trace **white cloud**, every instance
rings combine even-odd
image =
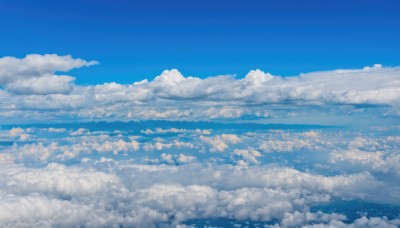
[[[153,143],[149,143],[151,142],[144,143],[143,148],[146,151],[150,151],[157,150],[159,151],[174,147],[177,148],[194,148],[194,146],[192,143],[188,142],[184,142],[176,140],[171,141],[173,142],[167,143],[163,143],[164,140],[159,138]]]
[[[117,155],[121,153],[125,154],[131,152],[139,150],[141,144],[132,137],[129,139],[124,140],[119,138],[111,138],[107,135],[90,136],[84,135],[77,136],[77,134],[73,134],[77,139],[67,138],[68,144],[61,143],[57,141],[43,142],[24,144],[20,145],[16,144],[4,149],[3,152],[6,153],[15,160],[22,162],[38,162],[47,163],[53,161],[63,161],[76,158],[83,154],[104,153],[112,153],[113,155]],[[90,134],[84,129],[86,133]],[[76,130],[80,132],[80,129]]]
[[[30,136],[29,137],[29,133],[28,135],[25,130],[21,128],[13,128],[9,130],[9,136],[12,138],[16,139],[16,138],[20,140],[20,141],[24,141],[28,140]]]
[[[272,130],[260,127],[251,131],[226,121],[227,125],[220,125],[214,129],[197,129],[198,122],[186,128],[165,126],[102,131],[94,131],[84,128],[38,128],[24,129],[19,127],[0,129],[0,226],[25,227],[77,226],[102,227],[122,226],[131,227],[148,227],[162,225],[179,225],[187,220],[217,218],[232,220],[262,222],[276,222],[276,226],[288,227],[292,226],[387,227],[400,225],[400,221],[379,217],[361,217],[353,221],[347,220],[344,212],[330,213],[324,211],[312,212],[313,206],[326,205],[336,200],[352,200],[398,206],[400,202],[399,182],[400,166],[399,146],[400,138],[395,127],[381,126],[377,129],[360,130],[321,128],[317,130]],[[176,70],[167,70],[153,80],[145,80],[127,85],[115,83],[87,86],[74,85],[74,77],[57,74],[76,68],[96,64],[68,56],[46,55],[29,55],[21,59],[6,57],[0,59],[0,119],[3,123],[42,121],[125,120],[163,119],[176,120],[214,120],[243,117],[243,121],[267,118],[291,118],[295,120],[340,114],[351,114],[354,120],[361,114],[372,118],[398,113],[400,93],[400,68],[376,66],[355,70],[340,70],[310,73],[292,77],[279,77],[257,70],[249,72],[244,78],[238,79],[231,75],[218,76],[206,78],[186,77]],[[205,123],[204,128],[212,128],[213,123]],[[269,152],[294,152],[288,155]]]
[[[347,115],[352,109],[336,109],[331,106],[373,105],[380,106],[380,111],[374,115],[396,115],[400,97],[400,80],[398,76],[400,68],[376,66],[362,69],[350,70],[339,70],[320,72],[314,72],[292,77],[273,76],[259,70],[251,71],[242,79],[236,79],[232,76],[216,76],[203,79],[196,77],[185,77],[177,70],[167,70],[153,80],[125,85],[114,83],[106,83],[101,85],[85,86],[77,86],[73,84],[73,77],[54,75],[55,71],[67,71],[74,68],[96,64],[79,59],[74,59],[70,56],[44,55],[29,55],[22,59],[6,57],[0,59],[0,66],[4,66],[0,72],[0,80],[8,92],[0,92],[0,100],[4,100],[4,104],[0,109],[1,116],[27,115],[34,119],[38,118],[34,112],[22,114],[22,110],[41,110],[40,117],[44,119],[57,118],[104,119],[108,120],[173,119],[202,120],[210,118],[216,119],[223,118],[240,118],[244,116],[251,116],[259,118],[282,117],[290,116],[294,113],[298,115],[306,115],[310,109],[333,114],[343,112]],[[371,112],[371,108],[367,110],[357,109],[362,112]],[[52,113],[45,112],[51,109]],[[24,94],[32,96],[20,96]]]
[[[154,130],[149,129],[143,130],[141,130],[141,133],[149,135],[154,134],[158,134],[175,133],[182,133],[188,131],[185,129],[181,129],[173,128],[167,129],[157,128]]]
[[[180,166],[155,166],[120,164],[109,159],[106,163],[98,163],[90,168],[90,160],[85,163],[88,167],[69,167],[58,164],[50,164],[43,168],[29,168],[19,165],[8,165],[0,167],[0,223],[6,226],[74,226],[78,225],[93,226],[113,226],[117,225],[143,227],[155,226],[160,223],[180,224],[190,219],[220,218],[259,221],[279,221],[280,225],[301,224],[309,222],[319,222],[327,225],[333,220],[339,220],[344,217],[338,214],[310,213],[309,206],[329,202],[333,197],[358,198],[377,193],[373,190],[382,186],[367,173],[327,177],[301,172],[290,168],[266,167],[237,169],[232,166],[201,166],[197,164]],[[105,164],[105,172],[97,171]]]
[[[21,79],[41,77],[47,75],[52,75],[57,71],[61,71],[65,72],[75,68],[79,68],[83,66],[89,66],[97,64],[96,60],[88,62],[84,60],[80,59],[74,59],[69,55],[63,56],[59,56],[55,54],[48,54],[44,55],[34,54],[30,54],[21,59],[13,57],[6,57],[0,58],[0,84],[5,84]]]
[[[49,132],[54,133],[61,133],[66,132],[66,129],[64,128],[53,128],[49,127],[51,128],[45,129]]]
[[[235,149],[232,154],[238,156],[242,159],[244,160],[238,160],[238,165],[242,166],[246,166],[249,164],[253,165],[257,165],[261,163],[256,158],[261,156],[261,153],[251,148],[248,149]]]
[[[17,94],[37,94],[42,95],[59,93],[64,94],[70,93],[72,91],[74,78],[69,76],[63,76],[55,75],[55,72],[60,71],[65,72],[75,68],[94,65],[98,63],[95,61],[88,62],[81,59],[74,59],[70,56],[60,56],[53,54],[40,55],[36,54],[31,54],[21,59],[10,57],[6,57],[0,58],[0,85],[4,85],[8,91]]]
[[[71,92],[73,88],[72,82],[76,79],[69,76],[41,76],[43,77],[23,79],[7,84],[6,88],[10,92],[17,94],[35,94],[39,95],[54,94],[67,94]]]
[[[15,194],[29,195],[30,193],[39,192],[43,194],[56,194],[62,196],[67,196],[88,195],[103,191],[110,185],[118,183],[119,179],[115,176],[104,173],[91,170],[82,170],[81,168],[67,167],[56,163],[52,163],[41,169],[31,169],[20,166],[9,166],[2,169],[3,173],[0,177],[2,184],[0,185],[2,190],[6,190]]]
[[[236,135],[234,134],[222,134],[220,135],[216,135],[212,137],[209,137],[201,135],[200,138],[203,142],[205,142],[211,146],[210,151],[213,152],[224,152],[229,146],[229,144],[236,144],[242,140]]]
[[[384,173],[393,172],[400,176],[400,155],[395,153],[391,154],[385,154],[384,152],[380,151],[371,152],[354,149],[343,151],[334,151],[330,153],[330,162],[335,164],[336,163],[345,162],[355,165],[360,166],[367,170],[383,172]]]
[[[177,155],[162,153],[161,156],[161,163],[165,163],[169,165],[179,165],[191,163],[195,161],[196,159],[196,157],[188,155],[186,155],[181,153]],[[160,161],[157,159],[153,159],[155,160],[147,160],[151,163],[155,164],[160,163]]]
[[[24,133],[25,133],[24,129],[17,127],[18,128],[13,128],[9,130],[9,133],[10,137],[15,137],[20,135]]]

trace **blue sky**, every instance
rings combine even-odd
[[[152,78],[165,69],[177,68],[184,74],[202,77],[224,74],[238,74],[241,78],[251,69],[261,69],[276,75],[296,75],[302,72],[348,68],[360,68],[378,63],[388,66],[400,66],[400,27],[400,2],[387,0],[340,1],[253,1],[111,1],[12,1],[2,0],[0,10],[0,25],[1,29],[0,56],[11,56],[22,57],[30,53],[44,54],[48,53],[67,54],[88,60],[98,60],[100,64],[92,67],[79,69],[72,72],[78,84],[95,84],[112,81],[123,83],[130,83],[146,78]]]

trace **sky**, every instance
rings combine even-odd
[[[15,56],[21,58],[30,53],[67,55],[88,60],[97,60],[100,64],[94,67],[78,69],[72,72],[78,84],[88,85],[114,81],[125,84],[156,76],[166,69],[178,69],[185,75],[194,75],[202,78],[224,74],[235,74],[243,78],[249,70],[261,69],[275,75],[292,76],[307,72],[348,68],[360,68],[377,64],[388,66],[400,66],[400,47],[397,42],[400,38],[400,5],[398,1],[356,0],[318,1],[314,0],[298,1],[257,1],[253,0],[243,1],[125,1],[51,1],[47,0],[29,1],[18,0],[14,1],[1,0],[0,15],[1,38],[0,47],[0,56]]]
[[[400,4],[396,1],[349,0],[325,1],[80,1],[0,1],[0,227],[151,227],[174,228],[213,227],[249,227],[280,228],[303,227],[357,228],[374,227],[395,228],[400,226],[400,34]]]

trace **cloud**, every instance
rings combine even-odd
[[[9,92],[17,94],[36,94],[41,95],[62,93],[60,94],[66,94],[72,91],[72,83],[75,79],[70,76],[63,76],[55,75],[56,72],[65,72],[77,68],[99,64],[95,61],[90,61],[90,62],[80,59],[74,59],[70,56],[60,56],[53,54],[40,55],[36,54],[32,54],[20,59],[13,57],[6,57],[0,58],[0,85],[4,85]]]
[[[232,154],[241,158],[243,160],[238,160],[237,163],[238,165],[243,166],[248,166],[248,164],[255,165],[257,165],[261,163],[256,158],[261,156],[261,153],[251,148],[248,149],[235,149]]]
[[[175,133],[182,133],[188,131],[185,129],[181,129],[173,128],[167,129],[157,128],[154,130],[149,129],[143,130],[142,129],[141,133],[149,135],[154,134],[158,134]]]
[[[398,178],[391,171],[380,173],[385,168],[398,166],[398,164],[389,165],[398,148],[398,136],[374,131],[363,132],[340,128],[294,129],[279,130],[265,129],[246,130],[235,128],[243,125],[229,125],[230,129],[213,128],[205,133],[193,127],[186,129],[173,127],[172,121],[156,127],[151,125],[140,128],[126,128],[116,131],[102,125],[81,125],[61,125],[45,128],[40,127],[0,129],[0,140],[18,139],[19,135],[29,133],[31,141],[19,142],[5,146],[0,145],[0,224],[6,226],[114,226],[143,227],[172,226],[219,219],[243,224],[247,222],[274,225],[278,227],[324,226],[353,227],[377,224],[383,226],[397,225],[399,221],[387,218],[368,209],[375,203],[389,207],[400,204]],[[267,139],[273,141],[308,140],[310,148],[323,148],[311,152],[306,148],[294,149],[289,153],[264,153],[257,148]],[[355,200],[369,206],[357,208],[361,215],[356,218],[345,209],[347,204],[354,204]],[[351,157],[336,157],[336,163],[330,163],[334,152],[351,150],[360,150]],[[208,153],[212,148],[216,149],[221,142],[227,145],[223,153]],[[360,151],[367,148],[383,150],[378,157],[371,156],[377,151]],[[148,129],[160,129],[151,131],[161,134],[143,134]],[[345,161],[356,161],[350,166],[343,166]],[[145,146],[154,146],[154,150],[146,151]],[[157,142],[161,146],[160,150],[155,149]],[[345,206],[336,206],[337,200]],[[92,131],[101,127],[102,131]]]
[[[157,138],[155,143],[150,143],[148,142],[143,145],[143,149],[146,151],[150,151],[157,150],[159,151],[174,147],[177,148],[194,148],[194,146],[192,143],[188,142],[184,142],[176,140],[174,140],[170,143],[163,143],[164,140]]]
[[[74,159],[86,154],[90,154],[97,153],[101,154],[108,153],[112,153],[113,155],[124,154],[135,151],[138,151],[140,147],[140,143],[131,137],[127,139],[115,138],[111,138],[107,135],[96,135],[98,136],[88,135],[78,136],[74,135],[78,139],[67,139],[67,145],[64,140],[57,141],[53,140],[46,141],[42,140],[41,141],[22,145],[16,144],[2,150],[3,153],[7,154],[17,161],[22,162],[34,162],[47,163],[53,161],[64,161]]]
[[[356,166],[360,166],[368,170],[381,172],[385,173],[392,172],[400,176],[400,154],[392,153],[387,154],[381,151],[370,152],[366,151],[362,151],[355,149],[351,150],[343,151],[334,151],[330,153],[330,162],[334,164],[343,162],[351,164],[355,167]]]
[[[31,169],[23,167],[11,166],[3,169],[4,173],[0,177],[3,183],[1,186],[2,190],[8,189],[7,191],[13,192],[15,194],[29,195],[30,193],[39,192],[43,194],[55,194],[61,197],[83,195],[88,195],[103,191],[111,184],[115,184],[119,181],[117,177],[105,173],[88,170],[83,171],[83,170],[79,168],[67,167],[63,165],[54,163],[50,163],[45,167],[41,169]]]
[[[54,94],[67,94],[71,92],[73,87],[72,88],[72,83],[75,79],[69,76],[44,76],[37,78],[32,78],[19,80],[6,85],[7,90],[15,94],[35,94],[39,95]]]
[[[224,152],[229,146],[229,144],[236,144],[240,142],[241,140],[237,135],[233,134],[220,134],[222,135],[218,135],[211,137],[209,137],[201,135],[199,139],[208,144],[211,146],[210,151],[213,152]]]
[[[124,84],[112,82],[99,85],[82,86],[74,84],[74,77],[58,73],[97,63],[65,56],[51,55],[29,55],[24,58],[5,57],[0,59],[0,120],[5,123],[69,121],[77,124],[49,126],[32,125],[28,128],[8,125],[0,130],[0,226],[23,227],[79,226],[100,227],[124,226],[129,227],[150,227],[182,225],[190,221],[217,219],[238,222],[255,222],[277,227],[324,226],[349,227],[398,226],[400,221],[370,210],[369,205],[378,204],[383,207],[399,206],[400,138],[395,128],[383,124],[376,128],[353,129],[293,126],[289,129],[271,130],[268,125],[238,124],[224,119],[238,119],[242,121],[267,120],[276,118],[297,120],[347,115],[352,119],[386,117],[399,113],[400,68],[376,66],[361,69],[314,72],[291,77],[281,77],[258,70],[251,70],[243,79],[229,74],[203,78],[182,75],[178,70],[166,70],[154,79]],[[148,119],[189,120],[224,120],[224,124],[204,123],[199,130],[199,123],[157,121],[145,126],[146,122],[131,124],[115,131],[113,123],[80,124],[75,122],[101,120],[143,120]],[[358,209],[361,217],[355,218],[347,210],[346,205],[356,201],[368,205]],[[335,206],[336,201],[343,203],[343,207]]]
[[[384,116],[397,115],[400,97],[399,80],[400,67],[384,67],[377,65],[361,69],[314,72],[291,77],[276,76],[257,70],[251,70],[242,80],[230,75],[215,76],[202,79],[194,76],[185,77],[177,69],[165,70],[153,80],[146,80],[126,85],[113,82],[97,85],[85,86],[73,85],[74,77],[54,74],[60,71],[67,71],[75,68],[97,64],[97,62],[74,59],[70,56],[46,55],[33,54],[21,59],[10,57],[0,58],[0,82],[6,90],[0,93],[0,98],[4,104],[0,109],[0,116],[27,116],[34,120],[40,117],[44,119],[74,118],[96,120],[117,120],[172,119],[179,120],[232,119],[246,117],[261,118],[286,118],[296,115],[309,115],[311,110],[332,115],[343,113],[344,115],[353,114],[354,108],[375,106],[379,110],[373,115]],[[357,109],[359,114],[363,112],[369,113],[374,110]],[[33,110],[28,114],[23,114],[23,110]],[[333,108],[336,106],[346,106],[347,108]],[[52,113],[44,111],[52,109]]]
[[[289,168],[269,167],[237,169],[231,166],[209,166],[189,165],[168,167],[126,164],[122,166],[110,159],[106,164],[98,163],[93,167],[70,167],[52,163],[43,168],[30,168],[18,165],[2,166],[0,174],[0,223],[6,226],[30,226],[34,225],[51,226],[73,226],[77,225],[94,226],[110,226],[117,225],[143,227],[152,227],[160,224],[179,224],[191,219],[223,218],[239,220],[264,221],[277,221],[284,226],[291,224],[302,224],[312,221],[326,224],[333,220],[341,220],[343,216],[336,214],[310,213],[308,206],[328,202],[334,197],[361,197],[365,194],[374,192],[370,189],[381,186],[368,174],[343,175],[327,177],[305,173]],[[100,171],[102,165],[106,165],[108,171]]]
[[[57,71],[65,72],[75,68],[79,68],[83,66],[89,66],[99,64],[95,61],[90,61],[90,62],[80,59],[74,59],[69,55],[61,56],[54,54],[38,55],[40,54],[30,54],[21,59],[13,57],[6,57],[0,58],[0,84],[6,84],[18,80],[18,79],[35,78],[53,74]]]
[[[13,128],[9,130],[9,135],[10,137],[15,139],[17,138],[21,141],[25,141],[29,139],[29,134],[25,133],[28,132],[23,129],[18,127],[17,128]]]

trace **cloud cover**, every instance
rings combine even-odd
[[[289,168],[273,167],[238,169],[231,166],[204,167],[196,165],[174,167],[170,166],[127,165],[121,166],[113,160],[107,162],[108,171],[100,171],[98,167],[70,167],[52,163],[43,168],[29,168],[19,165],[1,166],[0,205],[0,224],[7,226],[73,226],[77,225],[96,226],[110,226],[119,224],[124,226],[151,227],[161,223],[176,225],[191,219],[206,219],[212,217],[240,220],[263,221],[265,222],[279,220],[284,227],[294,224],[307,224],[307,221],[296,221],[289,216],[310,216],[309,205],[328,202],[334,197],[366,197],[372,193],[371,189],[379,187],[379,183],[368,174],[344,175],[329,177],[304,173]],[[335,220],[344,221],[345,216],[336,214],[326,215],[319,212],[316,217],[325,215],[325,219],[314,218],[314,220],[325,223]],[[196,173],[196,179],[189,178]],[[220,173],[224,178],[215,174]]]
[[[370,116],[371,110],[353,108],[376,106],[379,110],[371,115],[382,116],[397,116],[400,97],[400,67],[383,67],[377,64],[372,67],[352,70],[338,70],[308,73],[292,77],[275,76],[258,70],[251,70],[242,80],[228,75],[210,77],[203,79],[191,76],[185,77],[177,70],[165,70],[152,81],[145,80],[127,85],[112,82],[98,85],[82,86],[73,84],[74,77],[54,74],[60,71],[65,72],[75,68],[97,64],[97,61],[87,61],[66,56],[33,54],[21,59],[10,57],[0,58],[0,84],[4,86],[0,93],[0,100],[3,104],[0,110],[0,117],[12,122],[12,117],[22,117],[26,119],[44,121],[74,118],[85,120],[99,120],[182,119],[191,120],[208,119],[235,119],[250,116],[254,118],[268,118],[304,115],[311,110],[334,115],[339,112],[347,114],[365,112]]]
[[[207,126],[207,130],[189,126],[182,128],[176,123],[159,121],[140,127],[128,127],[116,130],[99,123],[93,125],[67,124],[43,128],[43,125],[24,126],[5,129],[0,129],[0,226],[22,227],[31,226],[49,227],[60,226],[71,226],[108,227],[112,226],[145,227],[188,225],[201,221],[223,220],[225,225],[236,225],[257,224],[278,227],[314,226],[319,227],[397,227],[400,221],[396,218],[400,203],[398,161],[390,158],[398,157],[399,132],[383,129],[366,132],[339,128],[293,129],[270,129],[265,126],[243,130],[241,123],[222,128]],[[357,209],[360,213],[355,216],[345,209],[358,202],[363,202]],[[344,207],[333,204],[344,201]],[[348,167],[342,163],[352,163]]]

